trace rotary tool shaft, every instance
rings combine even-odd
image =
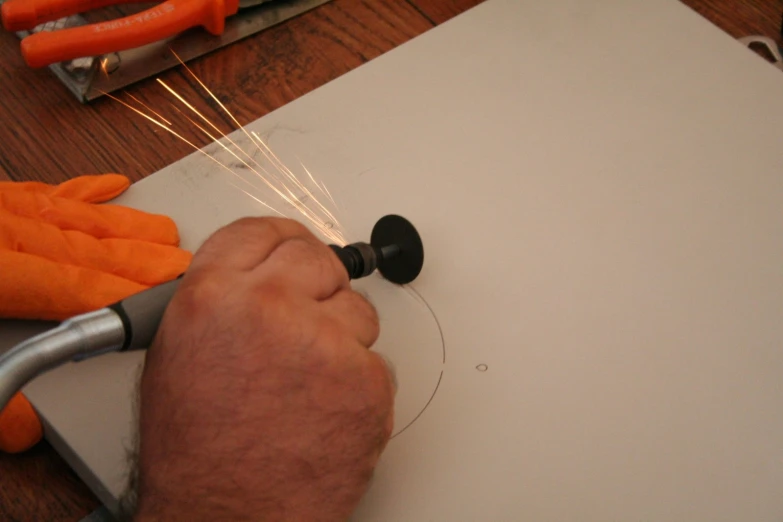
[[[335,245],[329,245],[346,268],[350,279],[356,279],[366,277],[372,274],[378,267],[383,262],[393,258],[395,254],[399,252],[399,248],[391,247],[378,248],[367,243],[359,242],[342,247]]]

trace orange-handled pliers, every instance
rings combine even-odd
[[[238,13],[240,0],[167,0],[152,8],[127,17],[100,23],[50,32],[38,32],[23,39],[21,43],[22,54],[29,67],[39,67],[83,57],[98,56],[138,47],[168,38],[191,28],[201,26],[214,35],[221,35],[225,27],[225,18]],[[30,30],[40,24],[111,5],[137,3],[139,0],[9,0],[2,4],[2,19],[4,27],[10,31],[21,31]]]

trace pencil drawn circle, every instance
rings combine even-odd
[[[480,364],[476,366],[476,369],[480,372],[486,372],[488,369],[488,365],[484,364]]]
[[[374,276],[352,282],[353,288],[364,293],[377,310],[381,326],[379,339],[372,349],[385,356],[394,367],[398,384],[395,400],[395,418],[392,439],[413,425],[425,412],[435,396],[442,378],[445,364],[445,345],[440,326],[433,311],[423,298],[411,286],[399,286]]]

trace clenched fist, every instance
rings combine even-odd
[[[333,252],[300,224],[292,220],[261,218],[240,220],[213,234],[197,253],[168,308],[155,341],[148,351],[141,387],[139,486],[138,521],[210,520],[334,521],[348,518],[367,489],[370,478],[392,431],[394,384],[383,358],[369,350],[379,335],[379,321],[373,306],[350,288],[347,272]]]

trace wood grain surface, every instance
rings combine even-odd
[[[317,9],[191,63],[194,72],[227,104],[243,126],[478,4],[480,0],[334,0]],[[121,172],[136,181],[193,152],[189,146],[143,120],[112,100],[106,99],[82,106],[46,69],[33,70],[26,67],[19,53],[18,39],[12,34],[0,31],[0,180],[37,180],[57,183],[83,173]],[[98,502],[46,442],[23,455],[0,455],[0,520],[12,522],[38,520],[71,522],[80,520],[98,506]],[[779,40],[783,0],[685,0],[686,4],[735,37],[758,34]],[[152,107],[171,107],[164,89],[151,79],[125,90]],[[181,68],[161,74],[160,78],[189,98],[204,99],[195,81]],[[223,122],[227,131],[230,123],[216,109],[216,104],[203,101],[198,106],[209,117]],[[208,141],[194,132],[186,136],[199,146]]]

